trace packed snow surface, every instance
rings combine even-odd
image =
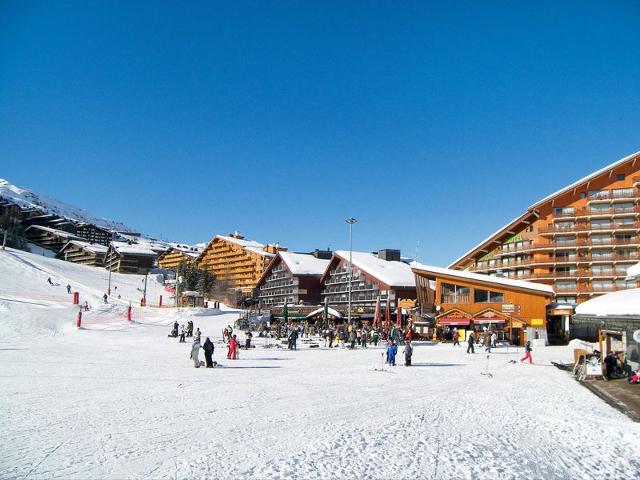
[[[123,298],[101,303],[108,279],[104,270],[9,250],[0,254],[0,478],[40,479],[205,478],[397,478],[470,479],[639,478],[640,424],[634,423],[577,383],[569,374],[550,365],[550,361],[571,361],[571,350],[563,346],[534,349],[534,365],[509,362],[522,356],[522,349],[504,348],[468,356],[462,348],[424,342],[416,344],[412,367],[405,367],[400,353],[398,366],[381,368],[381,348],[360,349],[310,348],[301,341],[299,351],[264,346],[266,341],[254,335],[255,349],[241,351],[239,360],[226,360],[220,339],[223,326],[233,323],[239,313],[229,310],[136,307],[143,276],[112,274],[112,284]],[[184,323],[189,319],[216,342],[215,358],[222,367],[194,369],[189,357],[191,345],[166,337],[174,320]],[[74,326],[77,310],[65,288],[67,284],[92,306],[79,330]],[[148,284],[150,302],[155,305],[163,287],[153,279]],[[130,299],[134,306],[132,323],[124,315]]]

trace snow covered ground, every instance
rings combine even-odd
[[[113,275],[112,281],[124,299],[103,306],[100,297],[106,288],[107,272],[12,250],[0,253],[0,450],[0,478],[355,478],[639,478],[640,426],[612,408],[548,362],[571,358],[567,348],[535,349],[535,366],[508,362],[522,355],[514,349],[496,349],[488,361],[485,354],[466,355],[463,349],[425,343],[416,346],[413,367],[398,366],[379,371],[382,350],[300,349],[263,348],[263,340],[255,338],[258,348],[242,352],[239,361],[226,361],[223,344],[217,343],[214,358],[224,366],[213,369],[194,369],[189,359],[190,346],[167,337],[172,321],[192,319],[205,335],[219,341],[223,326],[235,321],[236,311],[181,310],[134,307],[133,323],[126,322],[125,311],[129,299],[139,301],[142,276]],[[69,282],[93,306],[79,331],[75,326],[76,309],[64,287]],[[162,292],[160,284],[150,281],[150,299]],[[46,281],[49,275],[61,285],[52,287]]]

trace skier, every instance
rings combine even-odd
[[[193,321],[189,320],[187,323],[187,331],[186,336],[189,337],[193,337]]]
[[[387,363],[393,366],[395,366],[395,359],[397,352],[397,345],[392,340],[387,348]]]
[[[175,321],[173,325],[173,329],[172,332],[175,331],[175,335],[173,336],[178,336],[179,329],[179,325],[177,321]]]
[[[232,335],[232,336],[229,340],[228,359],[237,359],[237,348],[238,344],[236,339],[236,335]]]
[[[193,342],[190,357],[194,362],[194,366],[195,368],[199,368],[200,366],[200,362],[198,357],[199,355],[200,343],[199,338],[195,338]]]
[[[54,285],[51,279],[51,277],[49,277],[47,281],[48,281],[49,284],[53,286]]]
[[[470,331],[468,337],[468,343],[467,354],[471,352],[471,353],[475,353],[474,346],[475,339],[475,335],[473,331]]]
[[[297,329],[293,329],[290,334],[289,337],[290,342],[289,349],[297,350],[297,343],[298,331]]]
[[[460,335],[457,329],[455,329],[453,333],[453,346],[460,346],[460,344],[459,339]]]
[[[185,343],[185,334],[186,334],[184,325],[181,325],[180,328],[180,337],[179,342],[181,343]]]
[[[251,346],[252,333],[249,331],[247,331],[245,335],[246,335],[245,345],[245,349],[249,349]]]
[[[85,301],[84,306],[84,311],[87,312],[89,311],[89,306],[88,301]]]
[[[195,337],[199,342],[201,338],[201,332],[199,328],[197,328],[195,332]],[[191,335],[194,336],[194,334],[192,331]]]
[[[405,366],[411,366],[411,360],[413,352],[413,347],[411,343],[411,341],[407,341],[407,342],[404,349],[405,361]]]
[[[525,356],[519,360],[522,362],[527,359],[528,359],[530,364],[532,364],[532,360],[531,353],[532,349],[531,346],[531,342],[528,340],[525,344]]]
[[[203,347],[205,358],[206,364],[206,368],[213,368],[212,357],[215,348],[209,337],[207,337],[203,345]]]
[[[103,296],[103,300],[104,304],[107,304],[108,303],[107,300],[108,297],[106,293]]]
[[[69,284],[67,284],[66,288],[69,295],[71,292],[71,285]]]

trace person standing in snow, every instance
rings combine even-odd
[[[69,295],[71,292],[71,285],[69,284],[67,284],[66,288]]]
[[[193,337],[193,321],[189,320],[187,323],[187,328],[186,337]]]
[[[185,343],[185,334],[186,334],[184,325],[181,325],[180,328],[180,337],[179,342],[181,343]]]
[[[457,329],[454,329],[453,334],[453,346],[460,346],[460,342],[459,341],[460,335]]]
[[[211,341],[209,337],[207,337],[203,345],[204,354],[205,356],[206,368],[211,368],[213,367],[212,356],[214,352],[215,347],[213,343]]]
[[[290,341],[289,349],[297,350],[297,346],[298,330],[294,328],[291,332],[289,337]]]
[[[519,360],[522,362],[527,359],[528,359],[530,364],[532,364],[532,360],[531,353],[532,349],[531,346],[531,342],[528,340],[525,344],[525,356]]]
[[[395,359],[397,352],[397,346],[392,340],[387,348],[387,363],[390,365],[395,366]]]
[[[361,339],[361,344],[362,348],[367,348],[368,336],[368,331],[365,329],[362,330]]]
[[[349,348],[353,350],[354,349],[355,349],[356,340],[357,338],[355,330],[352,329],[349,334],[349,338],[350,344]]]
[[[484,342],[485,346],[485,350],[487,353],[491,353],[492,344],[491,339],[491,334],[490,332],[486,334],[485,335],[485,340]]]
[[[201,336],[201,332],[199,328],[197,328],[195,332],[195,337],[200,343]],[[193,332],[192,331],[192,336],[194,336]]]
[[[475,335],[472,329],[469,333],[468,338],[468,343],[467,354],[471,353],[475,353],[474,347],[475,339]]]
[[[193,342],[190,357],[193,360],[195,369],[200,367],[199,355],[200,343],[199,338],[195,338]]]
[[[84,311],[87,312],[89,311],[89,306],[88,301],[85,301],[84,306]]]
[[[103,300],[104,304],[107,304],[108,303],[107,298],[108,300],[108,295],[105,293],[103,296]]]
[[[332,349],[334,337],[334,333],[332,329],[328,329],[327,333],[328,347]]]
[[[245,349],[247,349],[251,348],[252,333],[249,331],[247,331],[245,335],[246,335],[245,345]]]
[[[411,366],[411,362],[413,351],[413,347],[411,341],[407,341],[404,348],[405,364],[405,366]]]
[[[496,348],[497,338],[497,334],[494,330],[491,335],[491,342],[492,348]]]

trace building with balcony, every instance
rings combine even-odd
[[[84,241],[75,240],[71,240],[63,247],[57,255],[56,258],[75,263],[92,266],[103,266],[105,257],[108,247],[97,243],[92,243]]]
[[[474,247],[452,263],[450,268],[548,284],[555,289],[555,304],[576,305],[600,294],[637,287],[636,280],[627,279],[627,269],[640,260],[640,152],[628,156],[571,184],[533,204],[520,216]]]
[[[320,280],[331,260],[319,258],[313,254],[295,253],[283,251],[279,251],[264,272],[257,284],[260,306],[265,308],[276,307],[281,307],[285,304],[319,305],[321,301],[321,289]]]
[[[410,308],[415,305],[416,297],[415,279],[410,266],[400,260],[400,252],[396,250],[382,250],[378,253],[352,252],[351,287],[351,318],[372,319],[377,299],[379,296],[382,308],[386,308],[387,302],[394,311],[398,305],[404,308]],[[349,286],[349,251],[335,251],[321,279],[321,295],[323,303],[326,298],[330,306],[345,316],[348,314]]]
[[[202,252],[194,247],[172,247],[159,255],[157,262],[159,267],[174,270],[181,264],[188,264],[195,263]]]
[[[157,257],[156,252],[142,245],[125,242],[111,242],[107,250],[104,263],[107,270],[121,273],[146,274],[154,267]]]
[[[212,272],[215,276],[218,283],[226,282],[240,293],[246,296],[252,296],[257,284],[267,267],[278,251],[287,250],[277,245],[267,245],[251,240],[246,240],[238,231],[227,236],[216,235],[209,243],[197,259],[198,268]]]
[[[36,245],[40,247],[51,251],[57,254],[70,240],[83,240],[81,237],[69,232],[39,225],[32,225],[26,228],[25,233],[28,242]]]

